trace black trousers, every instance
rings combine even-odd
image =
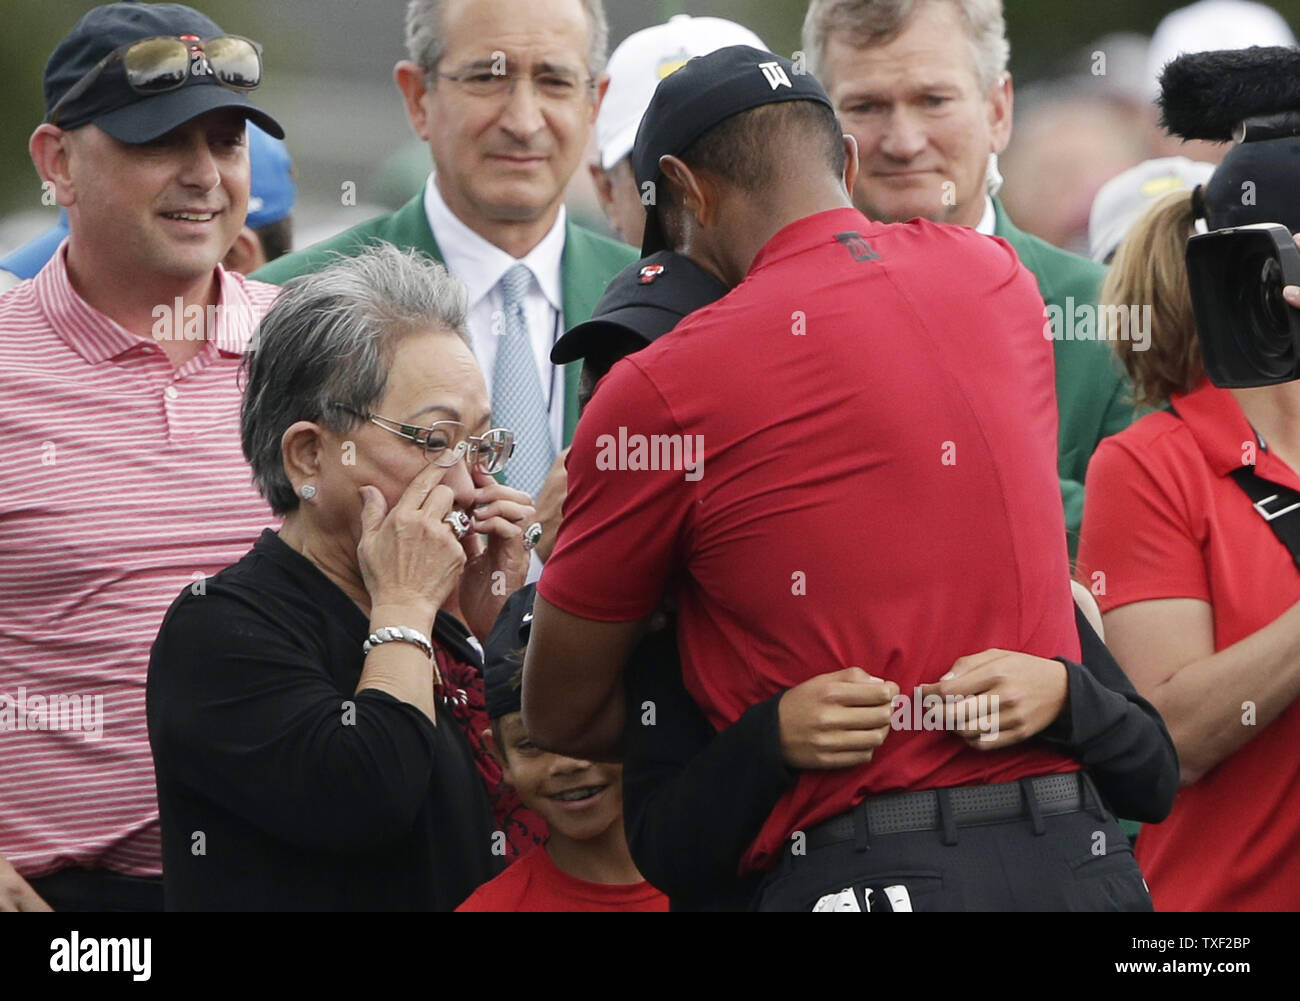
[[[163,884],[161,876],[149,877],[129,876],[101,869],[93,870],[70,868],[28,881],[34,890],[57,912],[146,912],[163,910]]]
[[[995,823],[956,826],[955,840],[940,829],[873,835],[858,828],[855,839],[797,853],[797,841],[788,843],[781,860],[767,876],[753,901],[757,911],[857,910],[862,911],[1152,911],[1153,905],[1127,836],[1111,813],[1098,806],[1040,818],[1037,825],[1029,815]],[[856,826],[862,823],[861,811],[853,811]]]

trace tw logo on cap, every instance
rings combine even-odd
[[[794,88],[780,62],[772,61],[758,64],[771,88],[775,90],[782,86]]]
[[[655,281],[665,270],[665,266],[660,264],[648,265],[642,268],[639,273],[639,284],[649,284]]]

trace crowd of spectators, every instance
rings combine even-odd
[[[293,251],[292,129],[254,101],[281,40],[249,40],[182,4],[115,3],[91,9],[50,54],[30,156],[63,212],[58,226],[0,262],[0,910],[1294,910],[1300,907],[1300,819],[1286,795],[1300,780],[1300,564],[1277,524],[1300,505],[1300,383],[1222,389],[1205,375],[1184,253],[1196,233],[1263,221],[1300,233],[1300,137],[1236,146],[1172,142],[1155,123],[1160,70],[1183,52],[1296,44],[1285,21],[1261,3],[1203,0],[1168,16],[1152,38],[1105,34],[1016,99],[1001,0],[810,0],[799,53],[774,54],[744,25],[682,14],[611,45],[602,0],[545,0],[522,21],[513,0],[409,0],[397,95],[434,168],[404,207]],[[564,194],[585,164],[614,237],[575,222]]]

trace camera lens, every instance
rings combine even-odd
[[[1295,368],[1294,347],[1289,328],[1288,307],[1282,297],[1283,277],[1281,266],[1272,254],[1255,252],[1244,256],[1237,270],[1235,315],[1241,317],[1244,322],[1233,325],[1233,333],[1239,350],[1261,374],[1279,378],[1290,377]]]
[[[1269,257],[1264,263],[1260,274],[1258,294],[1260,314],[1264,323],[1283,332],[1287,330],[1287,307],[1282,296],[1283,278],[1281,266],[1275,258]]]

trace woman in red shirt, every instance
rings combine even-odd
[[[1102,289],[1102,304],[1151,304],[1150,340],[1110,336],[1142,403],[1164,408],[1101,443],[1088,468],[1077,576],[1098,597],[1107,643],[1139,691],[1161,711],[1180,755],[1182,787],[1168,820],[1142,828],[1136,852],[1158,910],[1297,910],[1300,904],[1300,736],[1300,573],[1294,560],[1231,473],[1253,463],[1257,477],[1300,492],[1300,382],[1243,390],[1218,389],[1204,376],[1183,257],[1195,224],[1194,196],[1186,191],[1169,194],[1146,214],[1122,245]]]

